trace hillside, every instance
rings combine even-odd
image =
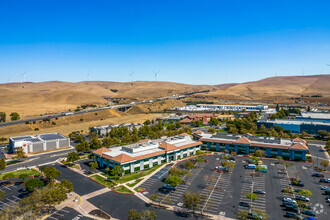
[[[170,99],[172,100],[166,100],[158,102],[148,103],[146,103],[139,105],[134,106],[126,112],[130,113],[143,113],[156,112],[160,112],[166,109],[170,109],[176,107],[180,107],[186,105],[182,101],[174,99]]]
[[[294,97],[301,97],[301,95],[309,96],[319,94],[323,96],[319,101],[323,101],[327,102],[328,98],[330,95],[330,75],[316,75],[312,76],[298,76],[276,77],[267,78],[262,80],[250,82],[239,84],[222,89],[217,90],[213,90],[205,96],[208,97],[216,97],[222,99],[245,100],[265,100],[274,101],[287,100]]]
[[[29,116],[57,112],[62,112],[75,109],[77,106],[87,104],[103,105],[109,102],[104,98],[121,98],[127,102],[139,100],[139,101],[143,100],[171,95],[181,93],[195,91],[202,89],[208,89],[212,86],[205,86],[191,85],[168,82],[149,82],[141,81],[125,83],[93,81],[94,82],[80,82],[76,83],[53,81],[48,82],[34,83],[27,82],[25,83],[14,83],[0,84],[0,112],[6,112],[8,116],[10,113],[15,111],[24,116]]]

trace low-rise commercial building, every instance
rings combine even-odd
[[[38,152],[49,150],[57,149],[70,146],[70,138],[58,133],[48,133],[50,134],[31,135],[27,136],[13,137],[9,138],[9,152],[14,153],[16,149],[22,148],[25,153]]]
[[[191,114],[184,117],[180,122],[180,123],[185,124],[191,124],[192,121],[199,121],[199,120],[203,121],[203,124],[208,124],[210,120],[212,117],[216,117],[215,114],[211,113],[207,114]]]
[[[285,130],[289,130],[294,133],[300,133],[304,131],[310,134],[317,134],[319,129],[320,130],[325,130],[329,132],[330,132],[330,122],[314,121],[291,120],[278,119],[274,120],[266,120],[258,121],[257,124],[258,128],[262,125],[263,125],[268,128],[274,127],[275,126],[279,126],[283,128]]]
[[[264,111],[268,111],[270,110],[267,105],[249,106],[251,105],[223,105],[205,104],[199,104],[195,105],[191,105],[180,107],[175,108],[172,110],[189,111],[241,111],[245,110],[249,112],[250,112],[257,111],[255,112]]]
[[[113,168],[117,165],[121,166],[124,169],[125,173],[133,173],[139,170],[143,170],[147,168],[151,168],[156,165],[161,165],[161,164],[180,159],[196,154],[196,151],[200,150],[201,142],[193,140],[191,136],[187,134],[182,134],[177,136],[164,139],[140,141],[141,142],[129,145],[107,148],[101,148],[94,151],[93,150],[94,160],[98,162],[100,167],[106,167]]]
[[[301,115],[297,116],[296,115],[296,120],[305,121],[322,122],[326,123],[330,123],[330,114],[328,113],[320,113],[306,112],[302,112]]]
[[[309,149],[305,140],[298,138],[292,139],[286,139],[278,137],[274,137],[254,136],[250,134],[242,135],[237,134],[219,133],[214,134],[206,133],[201,131],[197,131],[192,134],[196,137],[195,138],[202,142],[202,149],[206,149],[216,151],[224,151],[226,150],[230,152],[234,151],[238,154],[243,154],[247,155],[251,153],[255,153],[257,150],[261,150],[267,157],[281,157],[285,159],[306,161],[306,154],[309,154]]]

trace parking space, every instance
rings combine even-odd
[[[45,219],[48,220],[67,220],[71,219],[78,220],[91,220],[91,218],[87,217],[84,216],[75,210],[69,207],[65,207],[59,210],[54,210],[53,214]]]
[[[80,160],[75,162],[75,163],[79,163],[82,172],[87,175],[88,174],[92,171],[91,170],[89,167],[89,163],[94,161],[91,159],[85,158],[87,159]]]
[[[27,196],[29,194],[26,190],[24,185],[23,187],[21,184],[12,184],[8,185],[2,185],[0,188],[1,191],[2,189],[6,193],[4,198],[1,202],[0,200],[0,210],[3,210],[5,206],[10,207],[11,207],[19,202],[22,198]]]

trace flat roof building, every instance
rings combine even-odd
[[[141,141],[137,143],[129,145],[115,147],[109,148],[101,148],[93,151],[95,161],[99,163],[100,167],[106,167],[113,168],[117,165],[121,166],[124,169],[125,173],[133,173],[139,170],[143,170],[147,168],[152,168],[153,166],[172,161],[193,155],[200,149],[201,142],[193,140],[193,138],[189,135],[185,133],[174,137],[165,138],[156,140],[151,140]]]
[[[177,107],[172,110],[191,111],[243,111],[244,109],[249,112],[256,111],[268,111],[270,110],[267,105],[259,105],[255,106],[249,105],[223,105],[205,104],[199,104],[195,105],[190,105],[181,107]]]
[[[58,133],[47,133],[49,134],[32,135],[16,137],[13,137],[9,138],[9,143],[10,153],[14,153],[16,149],[21,148],[22,148],[25,153],[44,151],[48,150],[57,149],[70,146],[70,138]]]
[[[330,123],[330,114],[328,113],[322,113],[306,112],[302,112],[301,115],[297,116],[296,115],[296,120],[309,121],[317,121],[326,122]]]
[[[254,153],[258,150],[261,150],[268,157],[281,157],[285,159],[295,160],[299,160],[306,161],[306,154],[310,153],[307,145],[307,141],[299,138],[292,139],[286,139],[278,137],[254,136],[250,134],[240,135],[241,134],[218,133],[214,134],[197,131],[192,134],[196,137],[195,138],[202,142],[202,149],[206,149],[216,151],[224,151],[224,150],[237,152],[235,153],[240,154],[247,154]]]
[[[138,129],[144,125],[139,123],[138,124],[134,124],[132,123],[130,124],[123,124],[115,125],[101,126],[93,127],[92,126],[91,131],[96,132],[97,132],[98,135],[105,135],[113,129],[113,128],[126,127],[131,131],[131,128],[132,130],[134,126],[137,130]]]

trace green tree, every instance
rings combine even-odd
[[[90,148],[93,149],[97,149],[102,147],[102,144],[100,140],[97,139],[99,138],[94,138],[90,140]]]
[[[42,167],[39,169],[43,172],[47,179],[52,180],[57,179],[61,174],[62,173],[53,166],[51,164],[50,166]]]
[[[78,153],[76,152],[70,152],[67,157],[67,161],[69,162],[73,162],[77,160],[79,160],[79,158],[80,158]]]
[[[95,171],[95,170],[99,168],[98,164],[95,160],[95,162],[91,162],[89,163],[90,169]]]
[[[247,220],[248,218],[248,211],[239,211],[237,214],[237,218],[241,220]]]
[[[180,169],[176,167],[172,167],[168,172],[169,175],[173,175],[180,176],[184,174],[183,170]]]
[[[143,210],[140,215],[141,215],[142,219],[149,220],[156,220],[157,216],[155,211],[153,210]]]
[[[154,202],[158,199],[158,195],[156,194],[152,194],[150,198],[150,200]]]
[[[141,220],[141,216],[138,210],[134,209],[130,209],[132,210],[129,210],[128,216],[128,220]]]
[[[323,139],[329,135],[329,133],[325,130],[318,130],[318,136]]]
[[[298,192],[299,194],[303,196],[308,197],[312,195],[312,192],[306,189],[300,189]]]
[[[38,188],[42,188],[44,186],[44,182],[37,178],[35,179],[30,179],[25,181],[24,184],[27,190],[31,192],[35,190],[34,189]]]
[[[208,129],[208,132],[211,133],[215,133],[215,131],[216,133],[215,128],[212,127]]]
[[[252,199],[254,202],[257,198],[257,195],[253,193],[247,193],[246,196],[247,199]]]
[[[3,174],[2,178],[3,180],[15,178],[15,176],[13,172],[11,172]]]
[[[20,119],[20,115],[16,112],[12,112],[9,116],[10,116],[12,121],[19,120]]]
[[[0,160],[0,171],[5,169],[6,167],[6,162],[2,157]]]
[[[76,151],[79,152],[85,152],[90,150],[90,147],[88,142],[84,141],[85,142],[78,143],[75,147]]]
[[[257,157],[262,157],[263,155],[261,150],[256,150],[255,154],[253,154]]]
[[[185,169],[190,170],[194,168],[194,164],[190,161],[187,161],[184,165]]]
[[[0,112],[0,122],[5,122],[6,120],[6,113],[4,112]]]
[[[123,171],[124,171],[122,167],[118,165],[116,165],[111,171],[111,175],[115,176],[119,176],[122,175]]]
[[[203,196],[200,195],[196,193],[190,191],[186,191],[183,195],[183,202],[185,207],[189,209],[192,209],[194,214],[196,209],[197,209],[199,205],[203,203],[204,199]]]
[[[6,194],[6,192],[2,190],[0,190],[0,200],[1,202],[4,198]]]
[[[182,127],[182,125],[180,121],[176,121],[175,124],[175,126],[177,129]]]
[[[65,193],[69,193],[73,191],[73,184],[68,180],[65,179],[61,180],[61,182],[59,186],[61,190]]]
[[[320,163],[320,165],[324,167],[325,170],[329,165],[329,161],[327,160],[322,160]]]
[[[18,178],[24,181],[25,179],[29,177],[29,174],[25,173],[21,173],[23,174],[20,174]]]
[[[227,168],[229,171],[229,169],[234,167],[236,165],[232,162],[228,161],[224,161],[222,164],[222,166]]]
[[[94,132],[90,131],[88,135],[88,139],[90,140],[94,138],[98,138],[98,136],[97,132]]]
[[[15,158],[19,160],[23,158],[27,158],[26,157],[25,153],[22,148],[18,148],[20,149],[15,150],[15,156],[16,154]]]
[[[182,179],[179,177],[175,175],[170,175],[172,176],[167,177],[165,181],[165,183],[171,185],[169,186],[175,187],[181,184],[182,183]]]

